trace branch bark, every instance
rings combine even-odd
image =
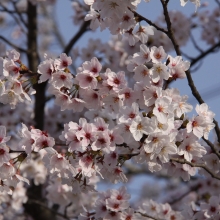
[[[32,5],[29,1],[28,4],[27,14],[28,24],[28,30],[27,39],[29,52],[27,55],[28,62],[29,66],[29,69],[34,72],[37,72],[38,63],[37,40],[37,5]],[[43,207],[38,204],[36,204],[29,202],[29,201],[33,200],[37,200],[43,202],[42,191],[42,185],[37,186],[36,187],[32,181],[32,186],[28,189],[27,193],[28,197],[28,202],[24,205],[26,213],[30,214],[34,220],[51,219],[55,219],[55,214],[51,212],[46,211]],[[35,102],[34,112],[35,114],[34,119],[36,128],[43,130],[44,124],[44,112],[45,98],[46,100],[45,93],[46,83],[41,83],[43,84],[35,84],[34,87],[36,89]]]
[[[203,164],[200,164],[192,163],[184,159],[175,158],[171,158],[170,161],[172,162],[176,162],[182,164],[187,164],[191,166],[191,167],[195,167],[202,168],[208,172],[213,178],[220,180],[220,177],[212,172],[210,169]]]
[[[29,52],[27,57],[29,66],[29,69],[33,72],[37,72],[38,63],[38,59],[37,42],[37,6],[33,5],[29,2],[28,5],[27,15],[28,17],[28,33],[27,37],[28,41],[28,46]],[[46,99],[45,95],[46,83],[42,83],[40,84],[36,84],[35,83],[34,88],[36,91],[35,97],[35,101],[34,114],[35,114],[34,119],[35,123],[35,127],[41,130],[43,130],[44,126],[44,110]]]
[[[168,10],[167,6],[168,2],[163,1],[165,0],[160,0],[163,7],[164,15],[167,26],[167,27],[168,32],[167,35],[170,39],[174,47],[175,51],[178,56],[182,56],[179,46],[180,45],[178,45],[173,32]],[[200,104],[205,103],[197,89],[192,78],[191,74],[189,70],[187,70],[186,73],[187,78],[188,82],[188,84],[194,97],[195,97]],[[218,140],[219,144],[220,142],[220,130],[218,124],[218,123],[214,118],[213,122],[215,125],[215,129]]]

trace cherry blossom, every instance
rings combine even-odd
[[[219,34],[219,12],[218,8],[211,12],[198,10],[198,14],[188,17],[180,12],[168,12],[169,1],[161,1],[163,13],[155,22],[140,14],[137,7],[150,1],[133,0],[129,1],[117,0],[89,0],[73,2],[72,7],[75,12],[73,23],[83,25],[65,48],[59,30],[54,29],[56,37],[51,40],[48,28],[56,21],[44,19],[53,9],[53,0],[48,1],[32,0],[25,5],[24,1],[10,5],[10,1],[6,0],[0,6],[1,11],[10,8],[7,15],[20,13],[16,20],[21,19],[21,30],[14,29],[13,37],[28,32],[27,42],[32,41],[29,37],[29,16],[24,16],[24,12],[30,13],[29,7],[39,7],[40,19],[36,19],[39,28],[38,47],[37,53],[31,46],[16,45],[16,41],[8,44],[9,40],[2,38],[4,43],[19,50],[21,54],[14,49],[5,51],[0,43],[0,100],[2,104],[0,110],[0,190],[1,194],[0,219],[9,218],[33,218],[25,208],[33,203],[29,189],[36,187],[44,190],[40,193],[42,201],[35,195],[38,204],[48,210],[53,210],[52,215],[70,219],[137,220],[141,218],[178,220],[189,219],[219,219],[220,214],[219,197],[219,130],[215,115],[200,97],[190,76],[193,67],[201,57],[205,56],[215,49]],[[110,34],[115,35],[108,43],[97,40],[89,40],[88,45],[75,45],[76,39],[89,29],[89,20],[91,30],[109,30]],[[199,102],[196,106],[194,116],[189,115],[195,108],[187,102],[188,96],[180,94],[172,83],[186,77],[192,92]],[[130,175],[137,172],[150,176],[145,184],[140,183],[140,193],[130,202],[132,197],[126,188],[125,183],[130,187]],[[201,39],[212,46],[207,52],[194,41],[190,31],[198,26],[202,29]],[[186,44],[190,36],[193,44],[201,55],[195,58],[182,52],[182,46]],[[55,54],[48,51],[50,47],[58,41],[66,53]],[[103,182],[114,184],[120,183],[122,187],[107,189],[101,193],[100,189]],[[0,15],[0,25],[9,26],[5,21],[6,17]],[[200,0],[190,0],[196,7],[200,6]],[[187,0],[179,0],[182,6],[186,6]],[[32,94],[42,94],[42,100]],[[25,42],[21,35],[18,42]],[[31,65],[31,58],[35,64]],[[43,112],[45,116],[39,117]]]

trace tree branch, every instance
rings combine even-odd
[[[198,56],[192,60],[191,65],[191,67],[196,64],[196,63],[207,55],[212,52],[214,52],[214,50],[218,48],[219,46],[220,48],[220,40],[219,42],[215,44],[207,50],[202,53]]]
[[[47,207],[46,205],[39,201],[37,200],[32,199],[28,200],[29,203],[33,203],[39,205],[44,209],[52,213],[65,219],[69,220],[69,218],[65,215],[58,212],[57,212],[51,208]]]
[[[137,213],[139,213],[141,216],[149,218],[155,220],[161,220],[159,219],[158,219],[148,215],[149,214],[145,214],[138,211],[134,212]]]
[[[174,47],[175,51],[178,56],[180,56],[182,55],[180,50],[179,45],[178,45],[173,32],[172,30],[172,26],[169,15],[167,7],[167,3],[163,0],[160,0],[163,7],[164,14],[168,32],[167,35],[170,39]],[[195,85],[191,76],[191,74],[189,70],[187,70],[186,73],[187,78],[189,87],[190,87],[192,93],[197,100],[200,104],[205,103],[197,89]],[[220,143],[220,130],[218,124],[218,123],[214,118],[213,123],[215,124],[215,128],[216,134],[218,138],[218,142]],[[201,57],[202,58],[204,55]],[[215,46],[216,48],[216,45]],[[207,54],[207,51],[206,52]],[[194,62],[195,64],[195,61]]]
[[[213,178],[220,180],[220,177],[215,174],[208,168],[203,164],[200,164],[192,163],[184,159],[175,158],[171,158],[170,161],[172,162],[176,162],[182,164],[187,164],[191,166],[191,167],[195,167],[202,168],[208,172]]]
[[[28,50],[22,48],[12,43],[4,37],[2,36],[0,36],[0,39],[6,43],[10,46],[19,51],[20,52],[24,53],[28,53]]]
[[[218,150],[216,150],[215,146],[208,140],[207,140],[203,137],[202,139],[206,142],[209,147],[210,145],[210,147],[212,150],[218,157],[220,160],[220,152],[219,154]]]
[[[159,31],[164,32],[162,33],[168,34],[168,31],[158,26],[150,20],[144,17],[135,11],[129,8],[130,11],[133,12],[134,16],[140,21],[145,21],[150,25],[154,27]]]

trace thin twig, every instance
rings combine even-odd
[[[9,153],[25,153],[25,151],[22,151],[12,150],[10,148]]]
[[[170,161],[172,162],[176,162],[182,164],[187,164],[191,166],[191,167],[195,167],[202,168],[208,172],[213,178],[220,180],[220,177],[215,174],[207,167],[203,164],[192,163],[184,159],[175,158],[171,158]]]
[[[66,206],[64,212],[64,216],[67,217],[67,212],[68,206],[69,208],[72,204],[72,202],[71,202],[67,205]]]
[[[142,213],[138,211],[137,211],[134,213],[139,213],[141,216],[149,218],[155,220],[161,220],[159,219],[158,219],[147,214]]]
[[[14,44],[5,38],[6,37],[0,36],[1,41],[2,40],[9,45],[15,49],[19,51],[24,53],[28,53],[28,50],[22,48]]]
[[[160,0],[163,7],[164,14],[168,32],[167,35],[170,39],[174,47],[175,51],[178,56],[180,56],[182,55],[180,50],[179,45],[178,45],[173,32],[172,27],[171,21],[169,15],[167,4],[164,0]],[[205,103],[197,89],[191,76],[191,74],[189,70],[187,70],[186,73],[187,78],[189,87],[191,88],[191,91],[194,96],[200,104],[201,104]],[[213,118],[213,122],[215,125],[215,129],[218,140],[219,144],[220,142],[220,130],[218,124],[218,122],[214,119]],[[212,50],[212,51],[216,48],[219,47],[220,42],[216,45],[215,45],[207,51],[206,50],[205,54],[198,56],[196,60],[201,59],[207,54],[211,52],[208,51]],[[194,61],[193,63],[195,63],[195,60]],[[213,48],[214,46],[214,49]],[[191,65],[192,67],[192,64]]]
[[[219,160],[220,158],[220,152],[219,154],[218,149],[217,151],[215,147],[208,139],[207,141],[204,137],[202,138],[207,144],[208,145],[209,145],[214,153],[218,156]]]
[[[168,34],[168,31],[158,26],[150,20],[144,17],[135,11],[129,8],[129,10],[133,12],[135,17],[138,18],[139,21],[145,21],[150,25],[154,27],[159,31],[164,32],[162,33]]]
[[[220,48],[220,40],[219,42],[215,44],[211,47],[202,53],[198,56],[192,60],[191,65],[191,67],[194,65],[200,60],[210,53],[214,52],[216,48],[217,49],[219,46]]]

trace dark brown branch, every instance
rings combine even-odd
[[[209,147],[210,145],[211,150],[212,148],[213,153],[215,153],[218,157],[220,160],[220,152],[219,154],[218,150],[216,150],[215,146],[208,140],[207,140],[203,137],[202,139],[206,142]]]
[[[20,52],[24,53],[28,53],[28,51],[14,44],[5,38],[6,37],[0,36],[0,39],[6,43],[10,46],[19,51]]]
[[[137,18],[139,22],[141,21],[145,21],[150,25],[154,27],[159,31],[164,32],[162,33],[168,34],[168,31],[158,26],[150,20],[144,17],[135,11],[129,8],[129,10],[133,12],[135,17]]]
[[[48,211],[52,213],[65,219],[69,220],[69,218],[65,215],[61,213],[57,212],[51,208],[47,207],[46,205],[39,201],[37,200],[32,199],[28,200],[28,203],[31,203],[36,204],[42,207],[43,209]]]
[[[85,21],[82,25],[77,33],[69,42],[66,46],[63,52],[64,53],[69,54],[71,50],[74,45],[78,40],[88,29],[89,23],[90,25],[90,21]]]
[[[196,66],[192,69],[190,70],[191,74],[192,74],[200,69],[203,63],[202,59],[201,61],[198,61],[200,62],[196,65],[198,66]]]
[[[38,65],[39,59],[38,55],[37,36],[37,6],[32,5],[29,1],[28,3],[28,8],[27,12],[28,22],[28,33],[27,37],[28,41],[28,48],[30,52],[29,52],[27,56],[29,67],[29,69],[33,72],[37,72]],[[40,84],[36,84],[35,83],[34,88],[36,91],[35,98],[34,115],[35,127],[38,129],[43,130],[44,124],[44,109],[46,97],[45,98],[45,93],[46,83],[42,83]]]
[[[175,38],[172,28],[171,19],[170,21],[169,13],[167,8],[167,4],[168,2],[163,1],[165,0],[160,0],[162,4],[164,15],[167,26],[167,31],[166,33],[167,35],[170,39],[174,47],[175,51],[178,56],[181,56],[181,52],[178,44]]]
[[[15,151],[10,149],[9,152],[10,153],[25,153],[25,151]]]
[[[202,168],[208,172],[213,178],[220,180],[220,177],[215,174],[207,167],[203,164],[192,163],[184,159],[175,158],[171,158],[170,161],[172,162],[176,162],[182,164],[187,164],[191,166],[191,167],[195,167]]]
[[[155,218],[147,214],[142,213],[137,211],[137,212],[134,213],[139,213],[141,216],[149,218],[155,220],[161,220],[156,218]]]
[[[174,47],[175,51],[178,56],[180,56],[182,55],[178,44],[175,38],[172,28],[172,26],[168,11],[167,4],[164,0],[160,0],[163,7],[164,14],[168,32],[167,35],[170,39]],[[194,96],[200,104],[205,103],[197,89],[194,83],[189,70],[187,70],[186,73],[187,78],[189,87],[191,88],[191,91]],[[220,143],[220,128],[219,130],[218,122],[214,119],[213,121],[215,125],[215,128],[216,134],[218,138],[218,142]],[[205,55],[201,55],[200,59],[204,57]],[[215,45],[215,47],[216,49],[219,45]],[[206,51],[206,54],[209,53],[208,51]],[[213,50],[211,47],[210,50]],[[218,43],[220,44],[220,42]],[[195,61],[194,62],[195,64]]]
[[[122,166],[124,167],[126,171],[126,175],[127,177],[135,175],[139,175],[139,174],[143,175],[147,175],[151,176],[151,178],[159,179],[163,179],[165,180],[169,179],[170,181],[170,176],[166,175],[162,173],[153,173],[147,170],[146,171],[146,167],[140,167],[134,166],[134,164],[127,163],[126,165],[126,163]]]
[[[27,14],[28,28],[27,41],[27,45],[29,52],[27,56],[29,68],[33,73],[37,72],[39,58],[38,57],[37,34],[37,4],[33,5],[29,0],[28,2]],[[32,181],[31,187],[27,189],[28,203],[24,204],[25,212],[29,214],[34,220],[51,219],[55,219],[55,215],[54,213],[43,208],[42,206],[32,203],[28,202],[33,199],[39,201],[44,202],[42,195],[42,185],[35,186]],[[38,129],[43,130],[44,124],[44,114],[45,98],[45,94],[46,82],[41,84],[35,84],[34,89],[36,90],[35,99],[34,114],[35,127]]]
[[[194,65],[199,61],[209,54],[215,51],[215,49],[219,48],[220,46],[220,40],[219,42],[215,44],[207,50],[202,53],[198,56],[192,60],[191,65],[191,67]]]

